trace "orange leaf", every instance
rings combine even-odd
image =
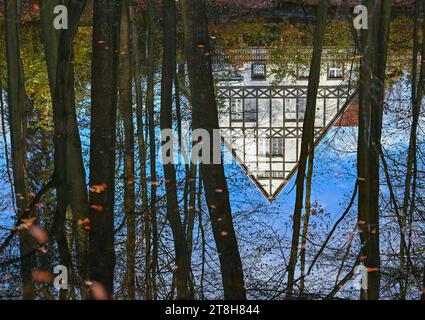
[[[37,219],[38,218],[33,217],[33,218],[26,219],[22,219],[22,222],[17,228],[18,231],[27,230],[32,226]]]
[[[99,212],[103,211],[103,206],[99,205],[91,205],[91,208],[95,210],[95,211],[99,211]]]
[[[43,247],[39,247],[37,250],[41,253],[43,254],[47,254],[48,250],[47,249]]]
[[[41,270],[34,270],[32,273],[32,279],[36,282],[40,283],[51,284],[53,281],[53,276],[50,272]]]
[[[42,228],[34,225],[30,227],[28,231],[31,236],[41,244],[44,244],[48,242],[49,240],[48,236],[45,230]]]
[[[86,281],[86,285],[87,285],[90,287],[93,299],[96,300],[108,300],[108,295],[103,285],[98,282],[94,281],[93,282],[89,281]]]
[[[98,193],[98,194],[103,192],[107,189],[107,185],[105,184],[101,184],[99,185],[95,185],[90,188],[90,191],[93,193]]]

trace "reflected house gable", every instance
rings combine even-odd
[[[232,50],[232,56],[227,55],[224,50],[216,50],[213,57],[219,109],[219,123],[225,144],[239,164],[269,202],[273,202],[295,174],[298,164],[301,146],[302,131],[307,99],[309,66],[295,65],[296,77],[288,77],[276,83],[276,79],[271,71],[274,67],[270,63],[270,53],[266,48],[256,48]],[[353,91],[349,87],[348,75],[350,66],[349,61],[328,59],[324,50],[323,68],[320,80],[317,100],[315,126],[315,142],[319,142],[333,125],[340,123],[346,110],[353,100]],[[343,124],[347,125],[350,121],[345,120]]]

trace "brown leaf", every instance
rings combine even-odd
[[[33,217],[33,218],[26,219],[22,219],[22,222],[17,228],[18,231],[27,230],[32,226],[37,219],[38,218]]]
[[[93,185],[90,189],[91,192],[94,193],[98,193],[98,194],[103,192],[107,189],[107,185],[105,184],[101,184],[99,185]]]
[[[91,208],[95,210],[95,211],[99,211],[99,212],[103,211],[103,206],[99,205],[91,205]]]
[[[93,299],[96,300],[108,300],[108,295],[103,285],[98,282],[94,281],[86,281],[86,285],[87,285],[90,287]]]
[[[29,228],[28,233],[36,240],[41,244],[44,244],[48,242],[49,240],[48,236],[45,230],[38,226],[34,225]]]
[[[32,279],[36,282],[40,283],[49,284],[53,283],[53,276],[51,272],[40,270],[34,270],[32,273]]]

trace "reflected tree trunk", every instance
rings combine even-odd
[[[410,132],[408,152],[406,174],[404,192],[403,204],[401,212],[401,237],[403,237],[400,242],[400,267],[402,274],[400,285],[400,299],[404,300],[406,297],[408,282],[409,264],[406,264],[406,255],[410,254],[405,247],[406,241],[406,237],[405,232],[407,224],[407,218],[411,222],[413,218],[413,213],[415,201],[416,180],[417,172],[416,168],[417,158],[417,138],[420,115],[422,101],[423,97],[425,70],[425,32],[422,33],[421,63],[420,68],[419,83],[417,77],[418,58],[419,48],[418,30],[419,24],[419,11],[420,5],[419,1],[415,1],[414,42],[412,70],[412,92],[411,96],[412,106],[412,123]],[[422,9],[425,14],[425,5],[422,1]]]
[[[307,102],[303,128],[303,132],[296,184],[296,199],[293,220],[293,230],[290,257],[288,265],[288,282],[286,294],[287,298],[293,297],[293,290],[296,266],[297,262],[301,223],[303,203],[304,199],[304,189],[306,170],[308,155],[314,147],[314,129],[318,88],[320,79],[322,51],[326,24],[327,16],[327,1],[320,0],[317,13],[317,21],[315,29],[313,48],[313,54],[310,68],[310,72],[308,85]],[[313,163],[313,159],[309,160]]]
[[[24,74],[20,54],[19,35],[20,13],[20,2],[12,0],[4,0],[6,31],[6,46],[8,85],[7,91],[8,95],[9,123],[11,147],[11,160],[13,172],[14,191],[16,200],[16,212],[18,221],[22,218],[29,204],[28,194],[29,190],[26,169],[26,121]],[[28,232],[24,231],[19,233],[19,242],[21,262],[21,268],[20,272],[23,291],[23,299],[34,299],[36,294],[32,281],[32,270],[35,266],[35,256],[31,254],[33,241]],[[30,216],[26,218],[31,218],[34,216]]]
[[[148,116],[150,163],[150,178],[151,186],[149,216],[149,228],[146,232],[146,238],[149,244],[149,248],[146,252],[146,289],[145,296],[147,300],[157,299],[157,283],[158,255],[158,244],[159,246],[157,219],[157,185],[158,187],[156,168],[156,147],[154,98],[155,96],[154,90],[155,82],[155,56],[155,0],[148,0],[147,19],[147,88],[146,103]]]
[[[306,185],[305,210],[305,214],[303,220],[303,224],[301,244],[300,253],[300,261],[301,275],[302,277],[300,281],[300,296],[304,296],[305,282],[306,259],[307,239],[308,235],[311,212],[311,200],[312,184],[314,161],[314,147],[310,151],[308,158],[308,163]]]
[[[186,299],[190,298],[189,291],[190,267],[189,258],[187,250],[185,233],[181,219],[177,195],[177,188],[176,175],[174,163],[163,164],[166,183],[167,213],[167,217],[170,223],[173,235],[176,260],[176,277],[177,299]],[[163,13],[164,33],[161,94],[161,115],[160,119],[161,125],[161,130],[165,130],[172,131],[173,125],[172,117],[173,115],[172,109],[173,101],[173,81],[176,70],[176,6],[174,0],[163,0]],[[173,158],[173,151],[164,149],[163,152],[172,153],[167,156]]]
[[[121,0],[120,45],[119,86],[119,107],[122,115],[124,128],[124,208],[127,224],[127,241],[126,245],[127,263],[126,277],[127,299],[131,300],[135,300],[135,266],[136,226],[135,203],[135,174],[134,151],[135,144],[134,135],[132,92],[131,52],[130,21],[130,5],[129,0]]]
[[[360,76],[360,96],[359,101],[360,115],[358,161],[359,200],[358,225],[362,246],[362,252],[363,262],[368,271],[368,290],[361,290],[361,299],[375,300],[379,299],[380,285],[380,255],[379,232],[379,202],[380,180],[379,156],[381,145],[382,122],[385,93],[385,76],[391,8],[391,3],[387,1],[370,1],[368,5],[370,26],[368,31],[363,33],[362,38],[363,43]]]
[[[213,130],[219,128],[217,108],[214,91],[214,86],[212,72],[212,65],[209,46],[208,23],[205,0],[184,0],[183,5],[183,15],[185,34],[185,49],[188,66],[191,94],[192,107],[193,129],[206,129],[210,135],[210,161],[213,157]],[[201,163],[200,169],[204,185],[206,200],[208,205],[212,227],[220,262],[225,299],[246,299],[242,265],[232,218],[228,189],[223,164],[207,164]]]
[[[132,47],[131,54],[131,61],[132,73],[135,85],[136,105],[136,119],[137,135],[138,153],[140,168],[140,180],[141,198],[142,202],[141,207],[142,218],[141,239],[146,259],[147,261],[149,257],[149,241],[150,237],[148,231],[150,230],[149,221],[149,206],[148,199],[147,176],[146,166],[147,160],[147,150],[145,130],[145,124],[143,120],[145,117],[145,110],[143,102],[142,75],[141,48],[138,34],[139,29],[135,15],[133,6],[130,6],[131,30],[131,43]],[[146,288],[141,288],[144,293]]]
[[[90,271],[91,279],[100,283],[104,286],[109,296],[112,298],[115,262],[114,239],[114,218],[116,134],[117,102],[117,76],[118,58],[116,52],[118,52],[119,20],[120,12],[119,8],[120,1],[114,0],[95,0],[94,5],[92,76],[91,138],[90,153],[90,184],[91,188],[90,199],[90,220],[91,224],[90,241]]]
[[[47,1],[45,0],[40,2],[42,6],[41,15],[42,35],[45,52],[52,102],[55,98],[55,90],[57,78],[56,74],[58,66],[59,40],[60,41],[61,32],[55,29],[53,25],[54,14],[53,13],[54,7],[63,2],[59,0],[53,1]],[[65,226],[68,203],[65,181],[66,179],[64,170],[65,164],[62,160],[61,163],[55,162],[61,169],[56,170],[58,180],[64,183],[57,183],[56,188],[57,202],[54,222],[53,222],[55,238],[58,244],[59,255],[61,264],[68,267],[68,270],[72,270],[71,265],[72,258],[68,249],[70,244],[68,243],[65,231]],[[66,299],[66,291],[61,289],[61,299]],[[63,147],[56,146],[59,148],[56,154],[59,155],[59,151]],[[58,170],[62,172],[59,174]]]

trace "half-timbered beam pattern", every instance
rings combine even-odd
[[[298,164],[307,92],[307,86],[219,86],[216,93],[220,108],[220,126],[226,145],[246,173],[259,188],[268,201],[273,202],[290,180],[296,171]],[[351,97],[353,93],[347,85],[343,84],[339,86],[320,86],[318,94],[315,134],[316,141],[320,140],[334,123],[340,118],[352,101]]]

